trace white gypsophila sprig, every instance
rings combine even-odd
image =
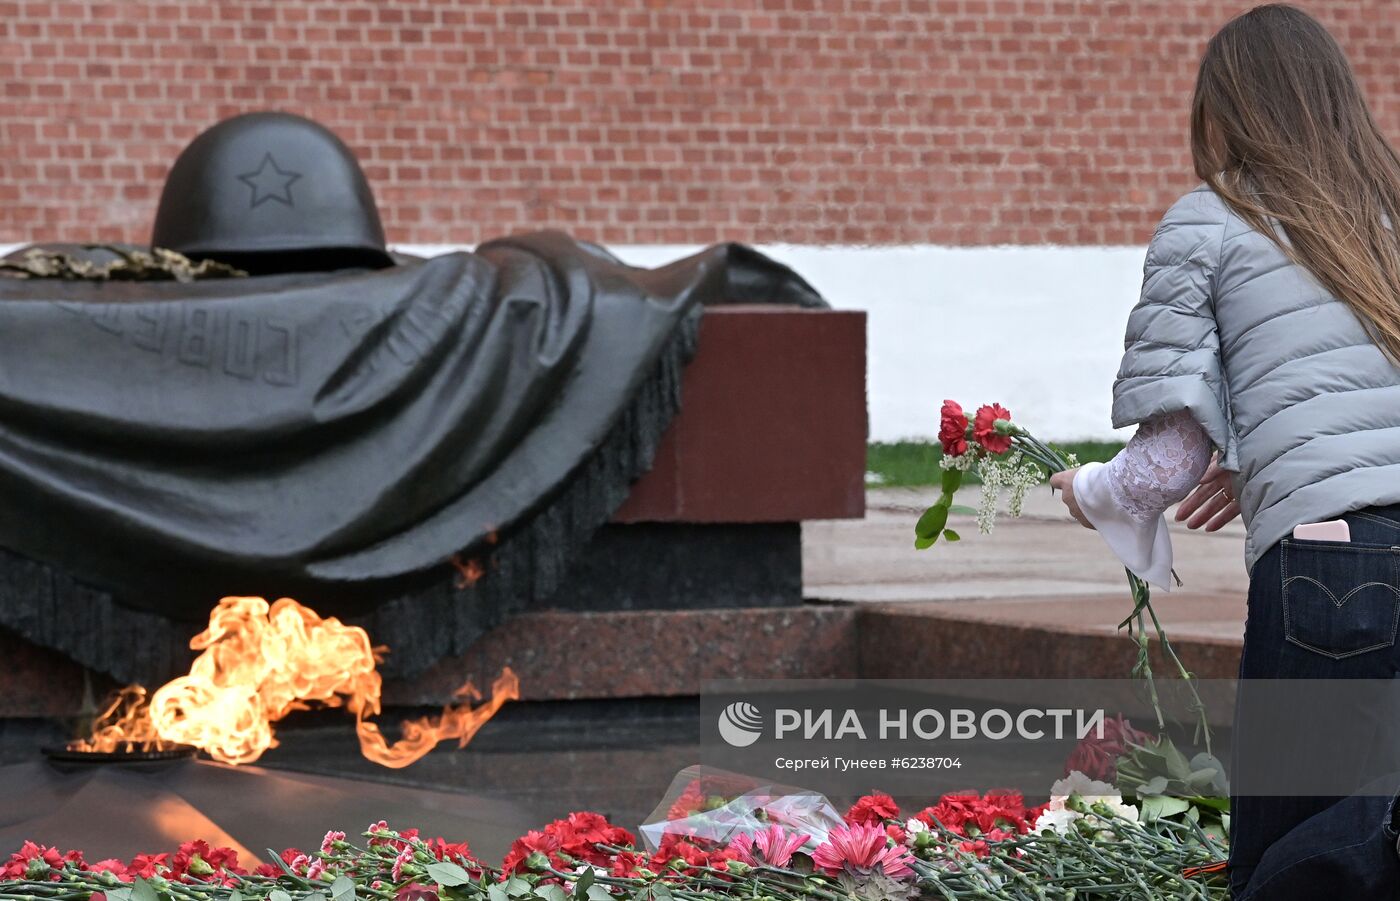
[[[1032,461],[1017,459],[1012,466],[1008,481],[1010,486],[1009,512],[1014,518],[1022,515],[1024,499],[1030,489],[1041,483],[1042,475],[1040,468]]]
[[[978,527],[982,534],[991,534],[994,528],[1000,491],[1007,483],[1007,475],[1002,461],[992,457],[983,459],[978,468],[981,484],[981,492],[976,519]]]
[[[956,456],[945,454],[939,458],[939,464],[942,469],[947,470],[959,470],[965,472],[971,470],[976,463],[976,459],[973,453],[969,452]]]
[[[1019,452],[1014,452],[1004,457],[989,457],[980,462],[979,471],[982,482],[982,495],[978,510],[978,527],[985,534],[991,532],[995,522],[997,507],[1002,489],[1009,489],[1008,511],[1012,517],[1021,517],[1025,497],[1029,490],[1041,482],[1042,474],[1038,466]]]

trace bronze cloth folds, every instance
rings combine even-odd
[[[188,666],[188,642],[221,596],[239,594],[294,597],[323,613],[356,621],[393,649],[384,671],[407,675],[465,647],[505,617],[552,593],[574,555],[625,500],[631,483],[649,467],[659,439],[679,405],[680,374],[693,351],[702,304],[758,301],[823,307],[822,299],[792,271],[743,246],[722,244],[655,271],[625,266],[600,248],[544,231],[389,268],[181,283],[0,280],[0,625],[122,680],[160,682]],[[451,557],[483,560],[485,576],[473,586],[457,587]]]

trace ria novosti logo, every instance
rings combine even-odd
[[[1010,738],[1026,741],[1103,738],[1106,718],[1105,709],[1063,708],[987,709],[889,708],[867,709],[810,708],[779,708],[773,710],[773,740],[870,741],[945,740],[962,741],[982,739],[998,741]],[[720,737],[733,748],[747,748],[764,736],[765,718],[761,709],[749,701],[735,700],[721,710],[717,724]]]
[[[718,718],[718,730],[724,741],[733,747],[741,748],[750,746],[763,735],[763,719],[761,711],[751,703],[744,701],[736,701],[724,707]]]

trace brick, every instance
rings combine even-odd
[[[144,239],[166,167],[189,138],[224,115],[271,106],[309,114],[341,133],[367,163],[391,241],[471,242],[512,230],[558,226],[608,243],[702,242],[720,239],[798,243],[1142,243],[1165,207],[1194,183],[1187,146],[1187,104],[1202,43],[1240,4],[1221,0],[1190,0],[1168,5],[1021,0],[923,0],[876,4],[829,0],[712,0],[690,5],[523,0],[506,8],[486,0],[362,0],[49,2],[0,2],[0,157],[24,202],[0,204],[0,240]],[[1315,6],[1352,56],[1383,130],[1400,132],[1399,5],[1381,0],[1331,0]],[[84,161],[79,171],[55,161]]]

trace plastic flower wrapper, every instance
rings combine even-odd
[[[826,841],[830,829],[844,824],[840,813],[823,794],[802,788],[762,781],[748,776],[699,765],[682,769],[673,780],[662,801],[639,830],[647,848],[655,853],[667,835],[725,846],[740,834],[752,835],[774,824],[810,837],[804,849],[809,851]]]

